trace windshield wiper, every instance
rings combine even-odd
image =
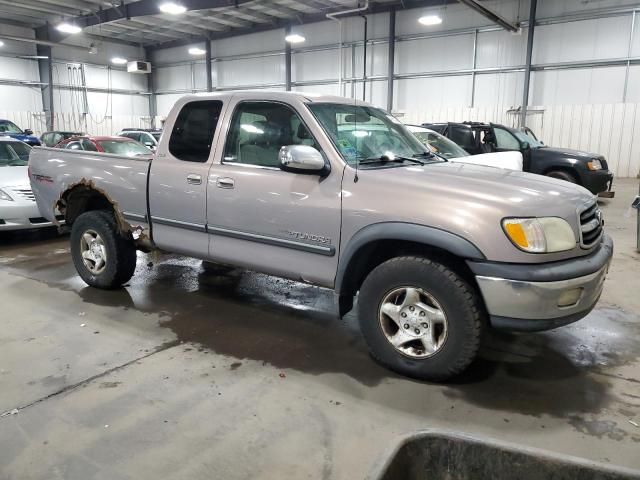
[[[398,163],[409,162],[421,165],[425,165],[424,162],[416,158],[400,156],[395,156],[391,157],[387,155],[382,155],[378,157],[372,157],[361,160],[357,163],[360,165],[365,165],[379,163]]]

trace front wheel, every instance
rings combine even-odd
[[[546,173],[546,176],[566,181],[572,183],[577,184],[579,183],[577,177],[572,174],[568,172],[560,170],[555,170]]]
[[[115,219],[112,213],[104,210],[97,210],[83,213],[73,222],[70,238],[72,259],[78,273],[87,284],[94,287],[104,289],[113,289],[119,287],[130,279],[135,271],[136,261],[136,250],[131,238],[126,238],[118,231]]]
[[[407,376],[429,380],[444,380],[460,373],[467,368],[477,355],[483,326],[481,309],[477,293],[462,277],[444,265],[423,257],[397,257],[382,263],[369,274],[361,287],[358,301],[360,327],[373,357],[392,370]]]

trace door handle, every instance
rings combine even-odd
[[[187,177],[187,182],[188,184],[199,185],[202,183],[202,179],[201,175],[195,174],[189,174]]]
[[[221,177],[216,180],[216,186],[220,188],[233,189],[235,185],[235,183],[233,179],[228,177]]]

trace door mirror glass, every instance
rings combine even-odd
[[[530,144],[527,142],[522,142],[521,145],[521,149],[524,150],[529,150],[530,148]]]
[[[33,135],[33,130],[29,129],[25,129],[27,130],[24,130],[24,133],[27,135]]]
[[[305,145],[290,145],[281,147],[279,154],[280,167],[282,170],[296,173],[317,174],[325,174],[329,172],[323,156],[318,150],[311,146]]]

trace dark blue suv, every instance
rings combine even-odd
[[[7,136],[23,142],[28,144],[32,146],[40,146],[41,144],[40,140],[35,136],[33,135],[33,131],[29,129],[24,130],[24,131],[12,122],[8,120],[0,119],[0,136]]]

